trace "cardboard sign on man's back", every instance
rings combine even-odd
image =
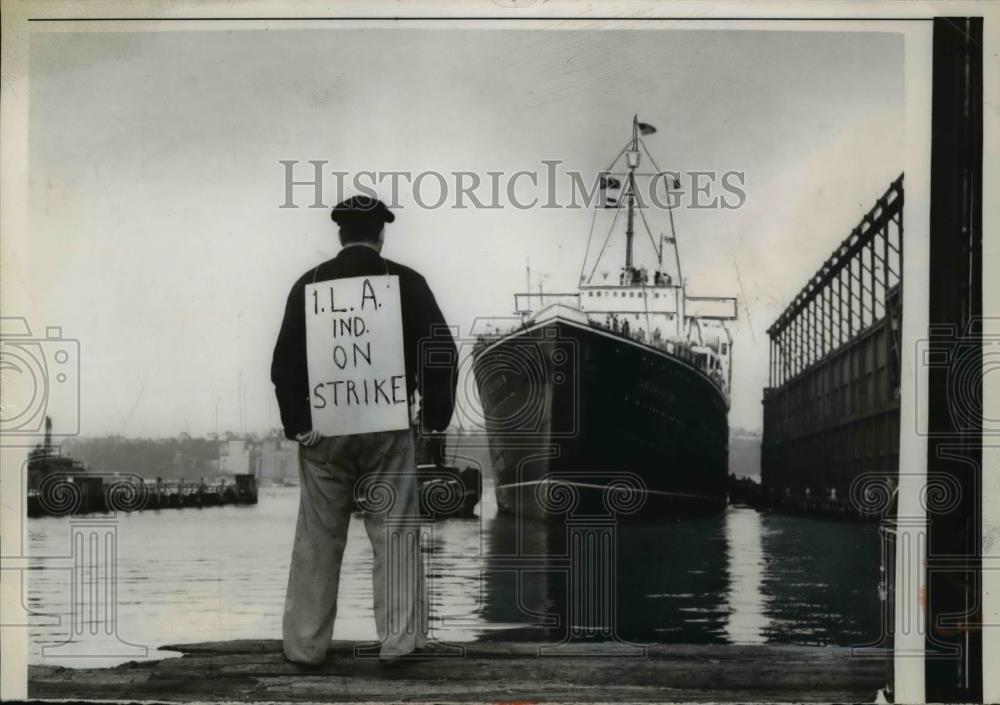
[[[399,278],[393,276],[362,276],[332,280],[309,284],[305,287],[306,343],[312,428],[326,437],[406,429],[409,422]]]

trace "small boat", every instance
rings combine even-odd
[[[446,463],[446,436],[442,433],[421,435],[418,445],[418,459],[417,470],[422,514],[435,519],[455,517],[470,518],[475,516],[475,508],[479,503],[482,492],[482,476],[477,468],[469,466],[462,468]]]

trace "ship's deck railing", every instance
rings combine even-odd
[[[648,346],[685,362],[704,373],[723,393],[728,394],[728,385],[726,379],[719,370],[711,369],[707,364],[707,357],[694,351],[691,342],[649,337],[642,329],[628,333],[597,321],[589,320],[588,325],[616,336]],[[498,329],[477,335],[475,345],[484,347],[520,330],[525,330],[529,326],[525,323],[513,325],[505,329]]]
[[[727,385],[725,378],[718,370],[710,369],[706,363],[707,359],[693,350],[690,342],[647,336],[645,330],[639,329],[635,332],[625,332],[598,321],[589,321],[591,327],[597,328],[626,339],[641,343],[684,361],[703,372],[724,392],[728,392]]]

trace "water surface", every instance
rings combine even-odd
[[[659,525],[618,525],[601,529],[614,535],[615,554],[594,568],[596,575],[617,575],[594,588],[612,606],[594,607],[574,586],[568,548],[574,528],[563,525],[524,525],[498,513],[488,482],[478,518],[447,520],[428,525],[426,549],[434,636],[442,640],[465,641],[485,637],[507,639],[560,639],[575,627],[603,627],[604,638],[675,643],[756,643],[857,645],[874,641],[879,634],[878,539],[873,526],[764,513],[736,506],[707,519]],[[32,519],[27,526],[33,564],[28,589],[32,662],[78,666],[108,665],[134,659],[162,657],[154,649],[164,644],[245,638],[280,638],[284,595],[298,500],[298,488],[262,488],[258,505],[139,512],[110,519],[92,516]],[[107,639],[88,651],[91,632],[116,631],[85,590],[76,594],[77,612],[71,611],[74,561],[69,539],[73,523],[101,520],[113,526],[118,552],[116,581],[117,641],[150,649],[145,656],[136,647],[107,648]],[[374,639],[371,605],[371,550],[361,521],[353,519],[347,544],[334,639]],[[84,553],[95,565],[75,565],[79,574],[104,573],[106,551]]]

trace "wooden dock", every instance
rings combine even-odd
[[[535,702],[580,702],[727,701],[872,702],[887,678],[885,653],[853,655],[849,649],[836,647],[696,645],[648,645],[636,655],[601,655],[608,648],[599,644],[576,646],[572,655],[539,656],[539,644],[478,642],[454,645],[462,650],[388,667],[372,657],[355,656],[356,649],[370,645],[333,641],[327,664],[318,670],[304,670],[284,660],[278,640],[241,640],[162,647],[184,654],[178,658],[128,663],[112,668],[74,669],[42,665],[29,667],[29,697],[44,699],[154,700],[165,701],[313,701],[318,702],[379,701],[524,703]]]
[[[203,478],[195,482],[181,480],[169,482],[146,480],[136,475],[120,476],[91,472],[81,469],[68,472],[51,472],[27,492],[26,511],[28,517],[57,516],[151,510],[212,507],[217,506],[256,504],[258,500],[256,477],[252,474],[238,474],[230,478],[222,478],[206,483]]]

